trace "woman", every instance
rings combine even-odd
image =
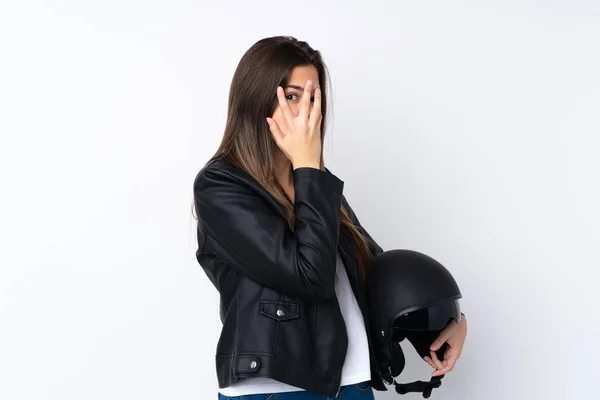
[[[220,294],[223,329],[216,350],[216,367],[221,399],[274,399],[373,398],[372,388],[384,389],[373,350],[365,289],[372,257],[382,250],[360,224],[342,193],[344,183],[324,166],[322,145],[325,129],[321,122],[326,118],[327,92],[326,68],[320,54],[305,43],[289,37],[273,37],[258,41],[243,56],[234,75],[230,90],[227,122],[223,139],[217,152],[198,174],[194,182],[195,207],[198,218],[198,261]],[[460,353],[462,328],[457,324],[445,334],[454,341],[452,347],[457,359]],[[435,358],[427,361],[440,373],[452,368]]]

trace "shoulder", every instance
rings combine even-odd
[[[259,182],[241,168],[226,160],[219,159],[209,161],[196,175],[193,186],[193,193],[197,216],[199,221],[212,221],[216,223],[222,223],[222,221],[234,218],[239,219],[241,215],[255,215],[259,214],[271,216],[276,215],[285,217],[285,211],[281,206]]]
[[[220,158],[216,158],[208,161],[197,173],[194,180],[193,187],[194,193],[223,185],[250,185],[253,180],[245,171],[226,160]]]
[[[263,186],[248,173],[228,160],[220,159],[210,159],[197,174],[194,180],[193,188],[193,192],[196,203],[203,206],[212,205],[223,208],[225,204],[240,203],[246,207],[256,206],[265,202],[270,203],[274,201]]]

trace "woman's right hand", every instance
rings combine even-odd
[[[277,87],[277,95],[280,109],[283,115],[283,123],[277,123],[273,118],[267,118],[270,130],[278,146],[290,161],[294,169],[302,167],[308,167],[320,169],[322,143],[320,126],[322,118],[321,111],[321,93],[319,88],[315,89],[314,98],[314,104],[311,111],[311,97],[313,84],[310,80],[305,83],[298,116],[295,116],[287,102],[283,88]]]

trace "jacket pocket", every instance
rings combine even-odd
[[[266,300],[262,300],[260,303],[260,312],[264,315],[277,321],[286,321],[295,319],[301,317],[301,306],[295,303]]]

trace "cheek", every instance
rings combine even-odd
[[[297,102],[291,103],[290,102],[288,103],[291,111],[293,115],[297,117],[299,115],[300,107],[298,103]]]
[[[286,125],[285,119],[284,117],[280,107],[277,107],[272,116],[270,117],[281,127],[287,126]],[[300,109],[300,105],[295,103],[289,102],[288,103],[290,110],[294,116],[298,117]],[[313,107],[313,104],[311,103],[309,114]]]
[[[285,126],[285,119],[281,110],[278,106],[271,118],[276,121],[279,126]],[[291,111],[293,115],[297,117],[299,114],[299,106],[295,104],[288,103]]]

